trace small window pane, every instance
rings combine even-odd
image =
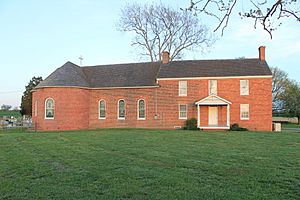
[[[217,80],[209,80],[209,95],[217,95]]]
[[[45,104],[46,106],[45,110],[46,116],[44,117],[49,118],[54,118],[54,100],[52,99],[47,99]]]
[[[249,81],[247,80],[240,80],[240,95],[249,95]]]
[[[187,81],[179,81],[179,96],[187,96]]]
[[[187,117],[187,105],[179,105],[179,119],[186,119]]]
[[[143,100],[139,100],[138,107],[139,105],[138,112],[138,118],[143,119],[145,118],[145,101]]]
[[[54,110],[52,109],[47,109],[46,112],[46,117],[49,118],[53,118],[54,116]]]
[[[101,100],[99,106],[99,110],[100,108],[99,113],[99,117],[101,118],[105,118],[106,116],[106,108],[105,101],[103,100]]]
[[[125,118],[125,104],[124,100],[120,100],[119,103],[119,114],[118,112],[119,116],[117,117],[121,118]]]
[[[241,114],[241,119],[249,119],[249,104],[241,104],[240,106],[241,112],[240,110]]]

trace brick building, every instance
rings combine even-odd
[[[190,118],[196,118],[198,127],[202,129],[229,129],[231,124],[236,123],[243,127],[254,130],[272,131],[272,74],[265,60],[265,47],[259,47],[259,58],[253,59],[200,60],[182,61],[169,61],[169,52],[163,52],[162,62],[107,65],[80,67],[72,63],[68,62],[56,70],[33,90],[33,125],[39,130],[61,130],[128,127],[133,128],[148,128],[171,129],[183,127],[186,120]]]

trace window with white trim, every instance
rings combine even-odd
[[[247,80],[240,80],[240,95],[249,95],[249,81]]]
[[[141,99],[139,100],[138,101],[138,119],[145,119],[145,100]]]
[[[249,120],[249,104],[240,104],[240,116],[241,120]]]
[[[106,117],[106,102],[104,100],[100,100],[99,103],[99,119],[105,119]]]
[[[178,82],[179,86],[178,84],[179,90],[179,96],[187,96],[187,81],[180,81]]]
[[[47,100],[46,98],[45,105],[45,119],[54,119],[54,108],[55,110],[54,104],[54,100],[52,98],[48,98]]]
[[[179,107],[179,119],[187,119],[187,105],[185,104],[180,104]]]
[[[118,119],[125,119],[125,101],[122,99],[118,101]]]
[[[217,80],[209,80],[209,95],[217,95]]]

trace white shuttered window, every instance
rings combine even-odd
[[[217,95],[217,80],[209,80],[209,95]]]
[[[249,81],[247,80],[240,80],[240,95],[249,95]]]
[[[249,104],[241,104],[240,107],[240,116],[241,120],[249,120]]]
[[[187,81],[179,81],[179,96],[187,96]]]

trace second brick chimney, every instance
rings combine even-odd
[[[261,61],[265,61],[265,48],[267,47],[263,46],[260,46],[259,49],[259,60]]]
[[[170,59],[170,56],[168,51],[163,51],[162,54],[162,59],[161,57],[162,64],[168,64]]]

